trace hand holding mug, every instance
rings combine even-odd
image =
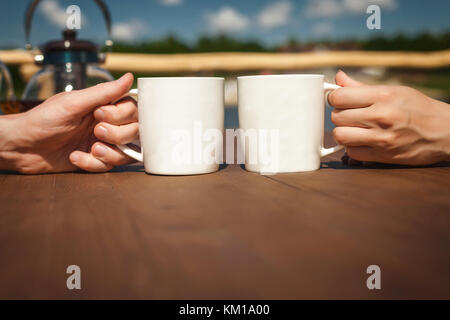
[[[138,135],[136,106],[132,101],[127,99],[114,103],[127,93],[133,82],[133,76],[129,73],[118,80],[104,83],[82,90],[60,93],[48,99],[38,106],[25,113],[0,116],[0,168],[28,174],[73,171],[80,168],[87,171],[96,172],[108,171],[115,165],[128,163],[134,161],[123,154],[114,146],[107,143],[126,143],[134,140]],[[107,128],[107,135],[102,134],[102,127]],[[97,151],[101,149],[106,149],[105,154]],[[98,110],[94,112],[99,106],[103,106]]]
[[[337,126],[333,132],[335,140],[339,143],[346,146],[348,156],[353,159],[361,161],[415,165],[425,165],[447,160],[450,160],[450,106],[443,102],[432,99],[412,88],[399,86],[369,86],[355,81],[341,71],[336,76],[336,82],[344,87],[331,93],[328,98],[329,103],[336,108],[332,113],[332,120]]]

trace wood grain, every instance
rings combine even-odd
[[[341,165],[338,154],[324,159],[323,168],[317,172],[264,176],[247,172],[239,165],[229,165],[215,174],[171,177],[146,175],[139,166],[122,167],[106,174],[75,173],[28,176],[0,173],[0,298],[119,299],[259,299],[300,299],[304,298],[371,299],[450,298],[450,164],[421,168],[382,166],[371,168],[351,168]],[[66,290],[66,267],[72,264],[80,265],[82,272],[82,290]],[[382,274],[382,289],[371,291],[366,288],[366,267],[372,264],[380,265]]]

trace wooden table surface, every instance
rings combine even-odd
[[[346,167],[339,162],[340,153],[324,159],[322,169],[315,172],[265,176],[247,172],[240,165],[228,165],[217,173],[194,176],[154,176],[143,173],[140,166],[123,167],[105,174],[72,173],[28,176],[6,173],[0,174],[0,298],[31,298],[196,299],[213,299],[394,298],[450,298],[450,163],[424,168],[378,166],[374,168]],[[81,290],[67,290],[66,285],[66,267],[77,264],[81,269]],[[381,290],[368,290],[366,285],[368,265],[378,265],[381,269]]]

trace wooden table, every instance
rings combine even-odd
[[[123,167],[106,174],[73,173],[29,176],[10,174],[0,174],[0,298],[23,298],[218,299],[225,299],[382,298],[450,298],[450,163],[421,168],[379,166],[374,168],[348,167],[342,165],[339,154],[324,159],[323,168],[317,172],[265,176],[247,172],[238,165],[228,165],[217,173],[197,176],[153,176],[145,174],[139,166]],[[67,290],[66,285],[66,267],[77,264],[81,269],[81,290]],[[366,285],[368,265],[378,265],[381,269],[381,290],[368,290]]]

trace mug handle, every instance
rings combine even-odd
[[[141,145],[141,152],[138,152],[134,150],[127,145],[116,145],[123,153],[139,162],[143,162],[143,148]],[[136,97],[138,93],[138,89],[131,89],[128,94],[130,96],[136,100],[137,100]],[[139,144],[139,141],[136,141],[136,144]]]
[[[341,145],[337,145],[333,147],[329,148],[324,148],[322,144],[321,153],[321,157],[323,157],[331,154],[341,150],[345,147]],[[337,89],[342,87],[338,85],[325,82],[324,83],[324,93],[327,94],[331,91]]]

